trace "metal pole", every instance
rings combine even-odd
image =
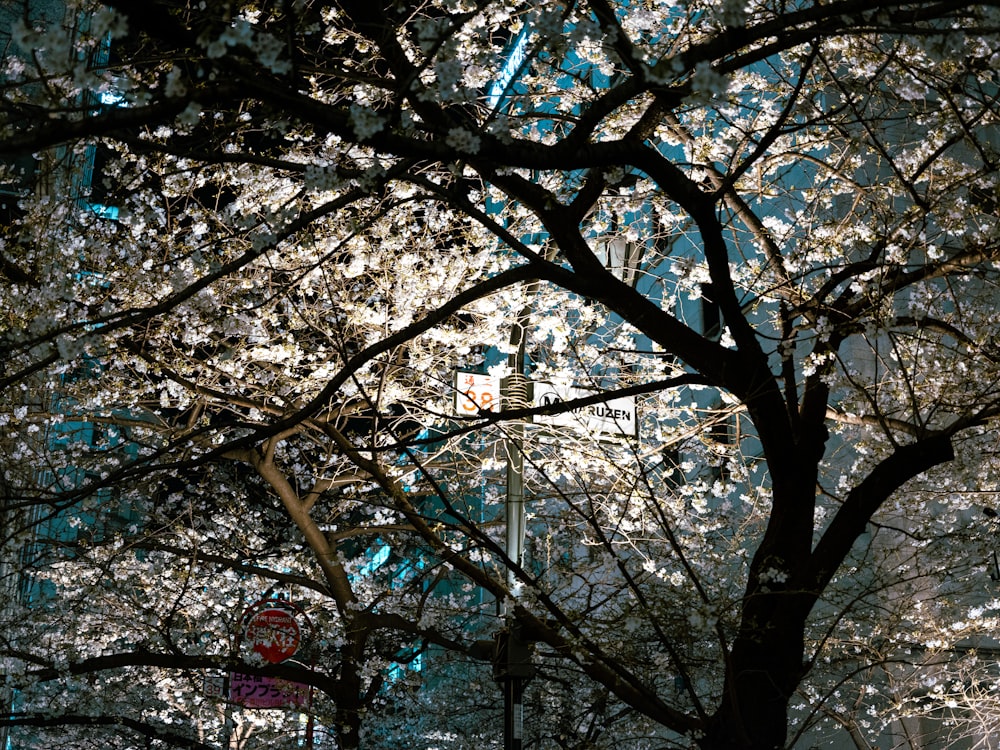
[[[504,696],[504,750],[523,750],[523,696],[525,679],[519,677],[508,676],[503,684]]]
[[[509,425],[506,443],[507,461],[506,475],[507,487],[505,507],[506,515],[506,555],[515,566],[522,565],[525,516],[524,502],[523,425],[519,422],[514,422]],[[507,583],[510,588],[516,587],[516,577],[512,567],[507,568]],[[505,601],[505,611],[508,606]]]
[[[515,588],[517,584],[513,566],[522,566],[525,525],[523,444],[524,426],[518,419],[509,425],[506,443],[507,465],[506,477],[507,481],[505,510],[506,522],[506,555],[513,565],[506,570],[508,588]],[[504,701],[504,750],[521,750],[523,746],[523,695],[526,679],[520,674],[525,666],[514,661],[523,658],[519,632],[512,620],[509,605],[504,602],[507,623],[506,632],[499,635],[500,643],[498,658],[504,662],[500,667]],[[510,407],[522,408],[528,405],[528,392],[525,371],[525,332],[520,323],[516,323],[511,335],[515,350],[508,357],[512,372],[507,380],[504,394]]]
[[[524,427],[520,419],[509,423],[506,444],[507,465],[506,472],[507,485],[506,492],[506,555],[517,567],[522,564],[525,516],[524,503],[524,474],[523,445]],[[528,391],[525,373],[525,339],[524,330],[520,323],[516,323],[511,334],[511,342],[516,348],[509,356],[508,363],[512,371],[504,385],[504,395],[508,408],[523,408],[528,406]],[[509,587],[515,586],[516,581],[513,569],[507,568],[507,582]]]
[[[221,729],[221,735],[222,747],[227,750],[231,750],[234,745],[234,734],[235,724],[230,692],[230,676],[228,673],[225,678],[224,688],[225,700],[223,711],[223,725]]]

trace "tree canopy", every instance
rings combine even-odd
[[[0,252],[0,391],[7,601],[0,638],[12,707],[7,726],[70,745],[101,731],[112,747],[218,747],[225,742],[332,742],[338,747],[489,747],[498,699],[484,645],[506,623],[536,644],[528,731],[538,747],[779,748],[839,727],[862,749],[902,727],[916,743],[921,717],[938,717],[937,730],[976,737],[995,715],[988,690],[999,600],[995,595],[996,418],[1000,412],[1000,351],[995,347],[998,267],[1000,11],[994,3],[829,0],[825,2],[374,2],[125,0],[103,3],[6,2],[8,32],[0,89],[0,156],[7,160]],[[281,592],[307,612],[313,633],[298,659],[268,666],[240,644],[240,618],[249,603]],[[236,672],[310,685],[307,726],[283,712],[236,708],[205,691],[206,678]],[[525,483],[525,557],[513,560],[503,537],[509,462]],[[503,398],[472,393],[457,372],[503,381]]]

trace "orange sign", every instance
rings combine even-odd
[[[486,374],[459,371],[455,375],[455,412],[460,415],[473,415],[480,412],[495,412],[500,410],[500,382],[499,378]]]

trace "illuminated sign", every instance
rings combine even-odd
[[[537,424],[569,427],[607,435],[637,436],[637,424],[636,401],[634,397],[614,397],[609,395],[608,399],[595,403],[576,407],[571,410],[552,415],[537,415],[533,421]],[[559,387],[544,383],[534,383],[534,407],[550,406],[595,395],[595,391],[571,387]]]
[[[502,99],[503,95],[527,57],[527,53],[529,34],[527,25],[525,25],[516,38],[497,77],[490,85],[487,94],[487,103],[490,109],[496,108]]]

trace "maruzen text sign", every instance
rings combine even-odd
[[[637,436],[636,398],[631,396],[609,398],[605,401],[578,407],[572,410],[553,415],[537,415],[533,420],[537,424],[569,427],[599,434]],[[534,403],[536,407],[549,406],[578,399],[594,396],[596,392],[574,387],[558,387],[550,384],[534,382]]]

